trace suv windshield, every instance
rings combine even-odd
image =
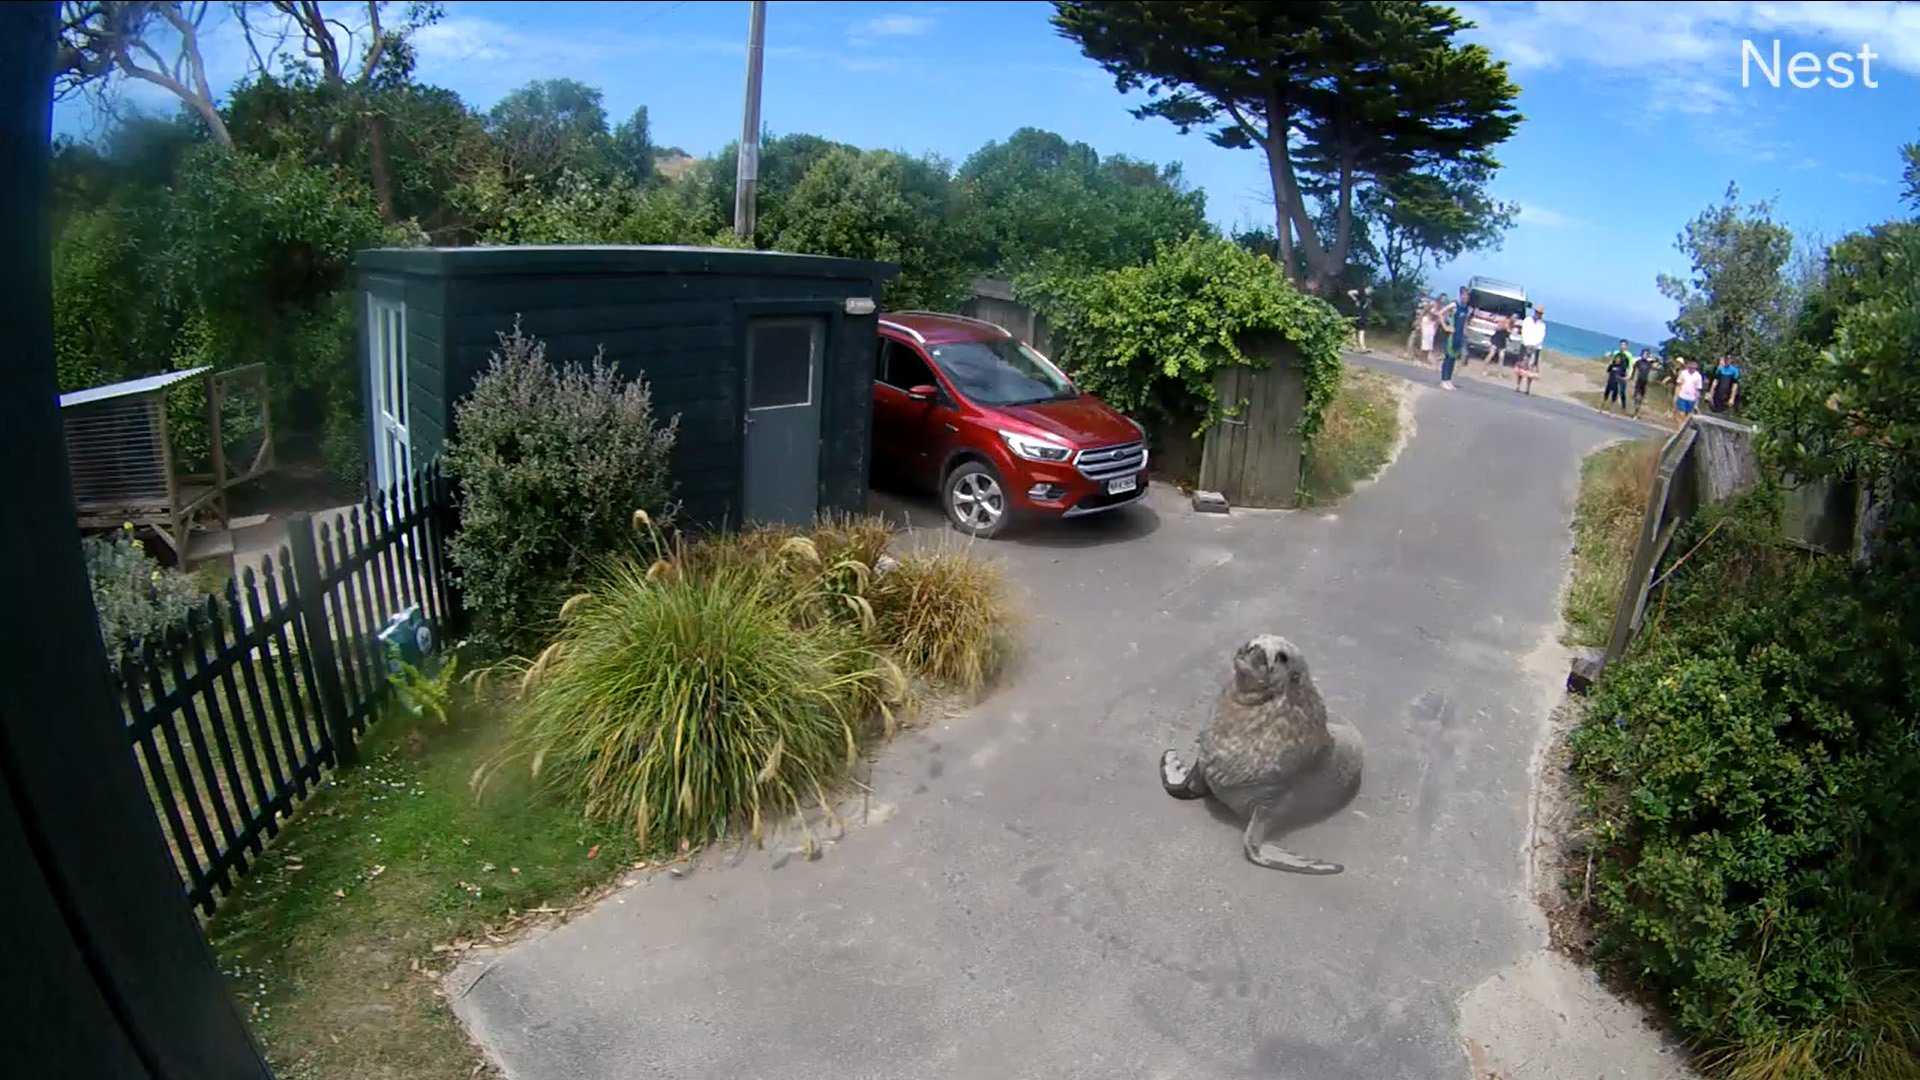
[[[961,393],[978,404],[1006,406],[1076,398],[1078,392],[1064,374],[1031,349],[1014,339],[1006,338],[990,342],[972,341],[935,345],[930,350],[931,357]]]

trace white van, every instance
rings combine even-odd
[[[1469,304],[1473,310],[1465,334],[1465,348],[1469,357],[1489,353],[1495,317],[1512,316],[1517,322],[1506,345],[1507,357],[1517,360],[1523,351],[1517,321],[1526,316],[1529,306],[1524,288],[1519,285],[1477,275],[1469,281]],[[1489,362],[1501,362],[1501,358],[1488,356]]]

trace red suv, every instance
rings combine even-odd
[[[949,520],[962,532],[987,539],[999,534],[1014,517],[1075,517],[1123,507],[1139,500],[1146,492],[1148,455],[1142,427],[1083,391],[1046,358],[998,325],[962,316],[919,312],[883,313],[873,392],[874,466],[937,490]]]

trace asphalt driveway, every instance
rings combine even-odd
[[[1456,1019],[1460,996],[1533,946],[1521,893],[1529,756],[1564,672],[1553,643],[1580,457],[1627,429],[1552,402],[1464,390],[1416,397],[1417,431],[1395,465],[1332,512],[1195,515],[1166,490],[1145,507],[987,546],[1032,595],[1026,654],[1012,681],[969,712],[906,735],[880,753],[873,784],[888,819],[852,829],[819,860],[709,857],[683,878],[658,873],[562,928],[466,964],[449,982],[457,1010],[515,1080],[630,1078],[963,1078],[1266,1077],[1378,1080],[1466,1075]],[[1330,708],[1359,725],[1368,741],[1367,778],[1349,811],[1290,840],[1295,850],[1345,863],[1345,874],[1315,879],[1256,868],[1241,857],[1238,825],[1161,793],[1155,767],[1164,747],[1189,748],[1235,647],[1255,632],[1283,633],[1304,649]]]

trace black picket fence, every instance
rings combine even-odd
[[[356,763],[358,739],[376,717],[390,690],[388,656],[379,636],[390,617],[414,606],[441,641],[459,618],[445,560],[451,503],[447,479],[431,466],[384,498],[368,501],[329,521],[296,514],[288,519],[288,543],[255,567],[246,567],[161,642],[148,642],[139,654],[124,657],[114,680],[123,720],[191,905],[209,916],[245,875],[298,803],[320,784],[326,772]]]

